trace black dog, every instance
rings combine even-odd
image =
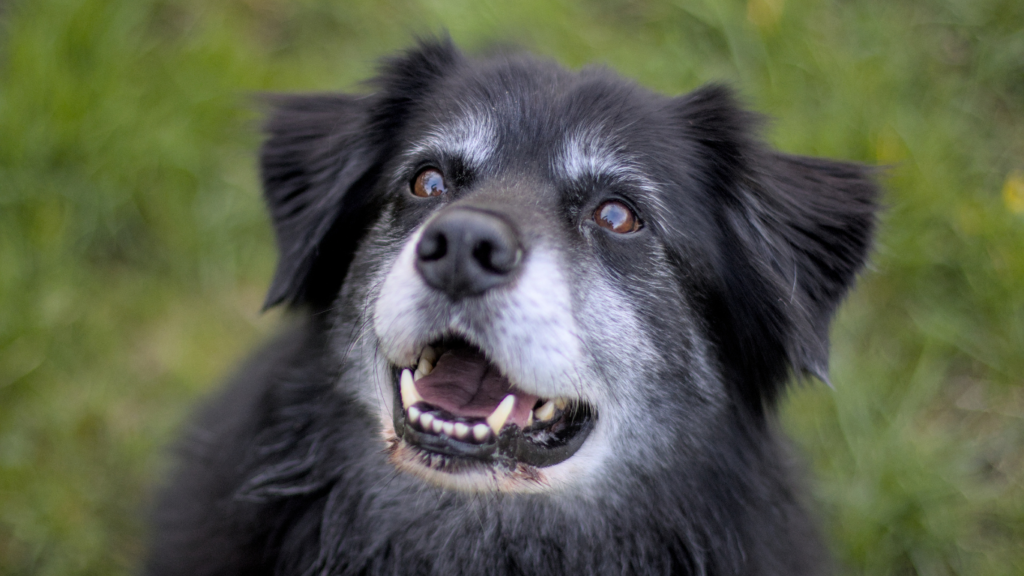
[[[675,99],[654,94],[601,68],[573,72],[521,54],[469,60],[444,40],[428,42],[383,64],[372,94],[286,97],[277,100],[262,153],[262,177],[282,256],[266,304],[295,307],[302,321],[261,351],[201,417],[176,476],[159,504],[149,575],[608,574],[800,575],[827,572],[828,563],[773,425],[772,407],[790,374],[827,375],[829,319],[866,258],[874,227],[878,189],[865,166],[775,153],[756,139],[758,117],[739,109],[728,90],[713,85]]]

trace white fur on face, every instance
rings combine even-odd
[[[432,129],[426,136],[410,149],[406,156],[413,159],[425,154],[441,154],[459,157],[470,166],[476,168],[483,166],[491,156],[497,144],[497,136],[493,119],[486,111],[468,110],[461,114],[452,122],[441,123]]]
[[[558,154],[553,157],[553,168],[555,173],[566,179],[575,181],[590,178],[604,178],[627,182],[632,185],[648,191],[655,191],[656,187],[641,171],[631,153],[624,147],[615,144],[615,139],[602,135],[600,128],[579,128],[567,135]]]

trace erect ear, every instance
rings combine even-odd
[[[279,251],[278,266],[265,302],[265,308],[281,303],[304,304],[320,307],[329,305],[338,292],[360,239],[375,219],[382,200],[374,195],[382,164],[394,148],[396,136],[417,99],[427,97],[431,83],[442,75],[461,57],[448,38],[420,41],[415,48],[384,62],[377,77],[369,83],[377,92],[364,96],[338,94],[271,97],[272,112],[265,128],[267,135],[260,156],[264,194],[275,229]]]
[[[832,316],[866,260],[874,234],[879,189],[874,177],[876,170],[860,164],[782,154],[766,148],[755,137],[760,118],[741,110],[728,90],[712,85],[679,100],[678,104],[688,130],[699,147],[704,184],[715,197],[722,234],[715,264],[721,292],[712,299],[712,312],[725,328],[720,337],[729,365],[740,367],[745,396],[758,405],[774,399],[789,370],[810,373],[828,382],[829,327]]]

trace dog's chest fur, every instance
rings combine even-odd
[[[293,96],[277,100],[262,154],[262,176],[282,255],[267,301],[296,309],[296,324],[254,358],[201,417],[184,447],[181,467],[159,506],[149,574],[819,574],[826,571],[825,555],[772,422],[772,408],[790,374],[827,375],[829,321],[868,254],[878,193],[869,169],[855,164],[786,155],[770,150],[757,140],[758,117],[740,110],[727,90],[712,86],[675,99],[654,94],[601,69],[575,73],[519,54],[470,61],[445,41],[428,42],[385,63],[370,95]]]

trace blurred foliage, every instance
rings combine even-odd
[[[874,263],[844,308],[834,333],[833,390],[817,384],[796,387],[781,419],[814,470],[813,491],[844,574],[1004,575],[1024,573],[1024,6],[1019,0],[763,0],[735,1],[525,0],[515,3],[450,0],[298,0],[10,0],[0,3],[0,574],[129,574],[143,552],[146,503],[166,468],[165,451],[192,404],[278,321],[258,312],[275,257],[255,178],[258,112],[251,94],[262,91],[357,89],[378,57],[444,27],[469,51],[497,40],[517,43],[573,66],[599,61],[655,89],[677,94],[712,80],[725,80],[740,89],[751,106],[775,118],[767,137],[784,150],[888,165],[886,211]]]

